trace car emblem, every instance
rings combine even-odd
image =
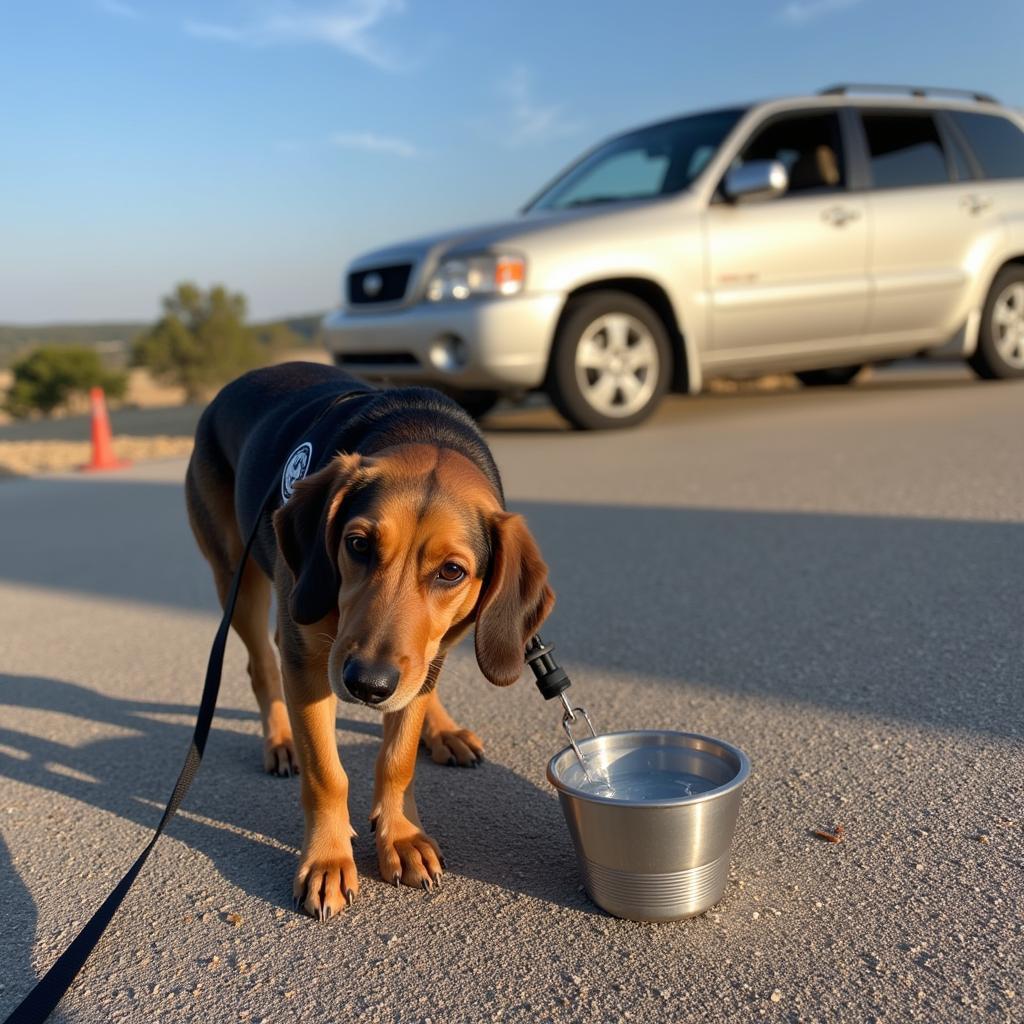
[[[381,275],[376,272],[371,272],[364,277],[362,284],[362,289],[365,295],[371,298],[375,297],[381,292],[384,283]]]

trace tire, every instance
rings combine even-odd
[[[671,375],[672,355],[665,326],[651,307],[631,294],[611,290],[589,293],[569,302],[555,339],[549,369],[547,391],[558,412],[577,429],[613,429],[635,426],[652,415],[668,388]]]
[[[805,387],[830,387],[847,385],[853,381],[863,368],[863,363],[854,366],[838,367],[797,372],[795,376]]]
[[[967,361],[978,377],[988,380],[1024,378],[1024,266],[1011,265],[1004,268],[997,274],[985,303],[980,326],[977,348]]]
[[[502,397],[500,392],[488,390],[476,390],[453,393],[452,397],[476,420],[480,420],[493,410]]]

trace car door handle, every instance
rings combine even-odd
[[[976,215],[984,211],[992,205],[991,198],[979,196],[975,194],[970,194],[961,198],[961,205],[972,215]]]
[[[843,206],[832,206],[823,211],[822,218],[825,222],[835,227],[842,227],[846,224],[859,218],[860,212]]]

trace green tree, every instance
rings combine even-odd
[[[15,363],[13,367],[13,382],[5,401],[5,408],[14,417],[24,417],[38,411],[48,416],[67,403],[72,396],[82,393],[95,386],[102,387],[109,398],[118,399],[123,396],[127,383],[127,374],[106,369],[97,352],[90,348],[78,346],[43,346]]]
[[[205,399],[218,387],[238,374],[263,362],[263,353],[255,333],[245,322],[246,298],[219,285],[204,291],[195,284],[186,282],[178,285],[173,294],[163,300],[164,315],[146,332],[137,338],[133,345],[133,362],[149,369],[154,375],[183,386],[190,401]]]

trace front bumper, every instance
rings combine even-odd
[[[399,310],[368,312],[341,309],[328,314],[323,321],[325,344],[339,364],[365,377],[449,385],[453,388],[511,390],[535,388],[543,384],[555,328],[564,300],[560,294],[545,293],[530,295],[474,299],[463,302],[419,303]],[[457,367],[441,368],[431,361],[431,351],[439,341],[458,337],[464,344],[465,361]]]

